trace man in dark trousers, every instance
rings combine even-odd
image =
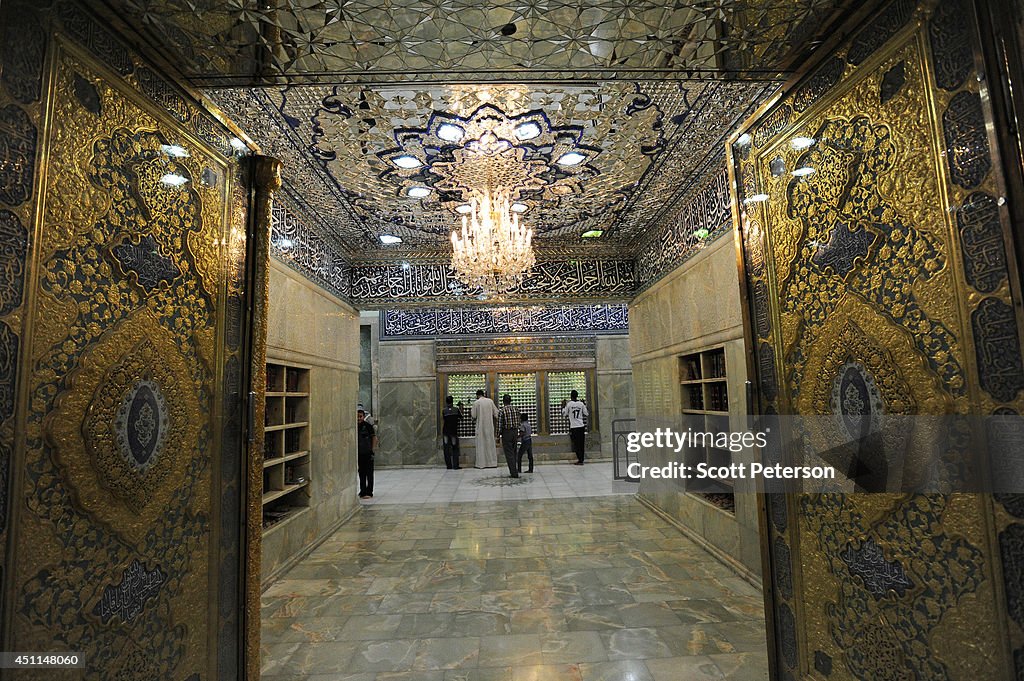
[[[505,394],[502,399],[503,406],[498,410],[498,426],[504,454],[510,473],[510,477],[515,478],[519,477],[517,446],[519,427],[521,417],[518,409],[511,404],[512,400],[510,394]]]
[[[453,397],[449,395],[446,399],[446,405],[442,412],[442,434],[444,458],[446,469],[460,469],[460,450],[458,430],[462,414],[460,407],[455,407]]]
[[[578,391],[572,390],[570,394],[571,399],[567,402],[563,401],[562,414],[569,420],[569,432],[571,444],[578,460],[573,465],[584,465],[585,451],[585,419],[589,414],[586,404],[578,399]]]
[[[360,408],[357,413],[358,470],[360,491],[358,495],[360,499],[373,497],[374,452],[378,444],[374,426],[366,422],[366,411]]]

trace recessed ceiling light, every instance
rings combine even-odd
[[[597,229],[589,230],[581,234],[581,237],[586,238],[595,238],[599,237],[603,235],[603,230]]]
[[[392,158],[392,162],[400,168],[407,169],[411,169],[416,168],[422,165],[422,162],[416,157],[409,155],[403,155]]]
[[[427,187],[419,186],[413,186],[408,189],[406,193],[408,197],[417,198],[422,198],[427,196],[431,194],[431,189]]]
[[[167,173],[161,177],[161,182],[174,186],[180,186],[188,182],[188,179],[181,175],[176,173]]]
[[[463,214],[467,214],[473,211],[471,204],[461,204],[455,208],[456,212]]]
[[[805,166],[805,167],[798,168],[792,171],[792,176],[802,177],[809,176],[815,172],[815,168]]]
[[[515,135],[521,140],[528,140],[539,136],[542,132],[540,126],[534,122],[524,122],[516,127],[514,130]]]
[[[386,234],[378,236],[382,244],[389,245],[400,243],[403,242],[401,238],[393,235]]]
[[[586,156],[577,152],[567,152],[558,158],[556,162],[560,165],[569,166],[577,165],[587,159]]]
[[[748,204],[757,203],[766,201],[770,198],[768,194],[760,193],[751,196],[745,199],[743,203]]]
[[[451,123],[442,123],[437,129],[436,133],[439,138],[451,142],[459,142],[463,137],[466,131],[461,127]]]
[[[511,203],[510,210],[517,213],[521,213],[525,212],[529,209],[529,205],[519,202]]]
[[[179,145],[168,145],[160,144],[162,152],[168,156],[180,158],[187,157],[189,156],[188,151],[183,147]]]
[[[793,149],[798,150],[802,150],[808,148],[816,143],[815,138],[801,136],[793,138],[790,142]]]

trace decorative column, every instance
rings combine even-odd
[[[269,293],[269,264],[273,201],[275,194],[281,187],[281,160],[266,156],[254,156],[252,160],[254,185],[251,195],[252,209],[249,227],[250,284],[250,348],[251,366],[249,442],[247,462],[246,529],[247,538],[245,586],[245,648],[244,663],[245,679],[257,681],[260,675],[260,594],[262,527],[262,513],[264,433],[265,412],[267,313]]]

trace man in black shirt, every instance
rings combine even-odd
[[[373,498],[374,451],[378,443],[374,427],[365,421],[366,411],[360,408],[357,412],[358,473],[360,485],[359,498]]]
[[[449,395],[446,399],[446,405],[442,412],[442,433],[444,458],[447,469],[460,469],[460,450],[458,430],[462,414],[460,407],[455,407],[453,397]]]

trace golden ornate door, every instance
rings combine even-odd
[[[1020,282],[993,119],[975,5],[969,0],[894,0],[863,21],[805,75],[745,125],[730,142],[735,205],[759,412],[782,424],[799,415],[804,446],[826,445],[897,422],[861,454],[865,467],[881,475],[857,480],[862,486],[896,493],[769,494],[763,510],[765,573],[774,679],[1024,679],[1022,503],[1014,496],[958,493],[956,472],[920,465],[912,456],[896,459],[922,443],[921,415],[1018,416],[1024,406]],[[939,422],[955,442],[957,421]],[[975,462],[980,470],[1000,462]],[[890,483],[898,470],[903,485]],[[897,493],[912,488],[929,494]]]
[[[5,2],[0,23],[5,33],[0,78],[0,229],[5,235],[0,290],[0,528],[7,546],[3,577],[3,651],[82,653],[85,679],[210,681],[243,677],[246,632],[258,627],[253,584],[247,582],[245,563],[258,559],[258,520],[246,528],[247,465],[244,414],[252,346],[260,341],[248,331],[252,278],[248,274],[252,157],[231,129],[165,75],[137,56],[78,4],[58,1],[48,12]],[[15,678],[53,678],[54,671],[18,672]]]

